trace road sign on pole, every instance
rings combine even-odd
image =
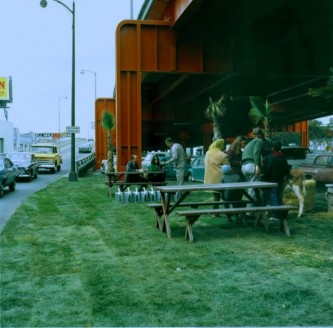
[[[78,126],[67,126],[66,128],[66,132],[69,133],[80,133],[80,127]]]

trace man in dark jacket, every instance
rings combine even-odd
[[[139,169],[139,167],[137,155],[131,155],[130,160],[127,164],[126,167],[126,172],[137,172]],[[140,182],[141,180],[140,176],[138,175],[136,175],[126,174],[125,178],[125,182]]]
[[[274,182],[279,183],[277,187],[271,189],[269,199],[269,204],[273,206],[276,205],[283,205],[283,200],[284,182],[286,178],[290,172],[290,167],[285,156],[281,151],[282,144],[278,141],[273,144],[273,150],[272,154],[264,158],[263,173],[263,180],[269,182]],[[274,218],[279,218],[278,213],[273,213]]]

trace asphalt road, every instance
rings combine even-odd
[[[70,148],[70,144],[61,147],[61,153],[63,158],[63,162],[61,167],[61,171],[55,173],[51,173],[47,170],[39,171],[38,177],[30,182],[24,181],[18,181],[16,185],[16,189],[14,192],[10,192],[6,187],[4,197],[0,199],[0,231],[2,230],[9,218],[13,215],[16,210],[26,198],[35,192],[44,188],[54,181],[66,175],[67,177],[70,170],[71,156]],[[76,160],[77,160],[87,155],[88,154],[80,154],[76,152]]]

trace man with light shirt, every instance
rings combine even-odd
[[[171,155],[173,157],[169,160],[163,163],[164,165],[169,164],[174,164],[175,169],[176,173],[177,184],[180,185],[184,184],[185,174],[185,169],[187,165],[187,157],[185,152],[183,148],[179,143],[175,143],[173,139],[171,138],[166,138],[165,143],[170,149]]]

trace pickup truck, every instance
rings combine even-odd
[[[57,145],[48,143],[36,143],[31,146],[31,151],[34,155],[36,160],[39,164],[39,169],[46,169],[50,170],[53,174],[56,170],[59,171],[61,170],[62,157],[58,150]]]
[[[313,179],[317,182],[326,183],[333,183],[333,153],[325,153],[321,154],[317,154],[312,164],[308,163],[304,163],[299,166],[298,169],[300,169],[304,171],[306,180],[307,179]]]

